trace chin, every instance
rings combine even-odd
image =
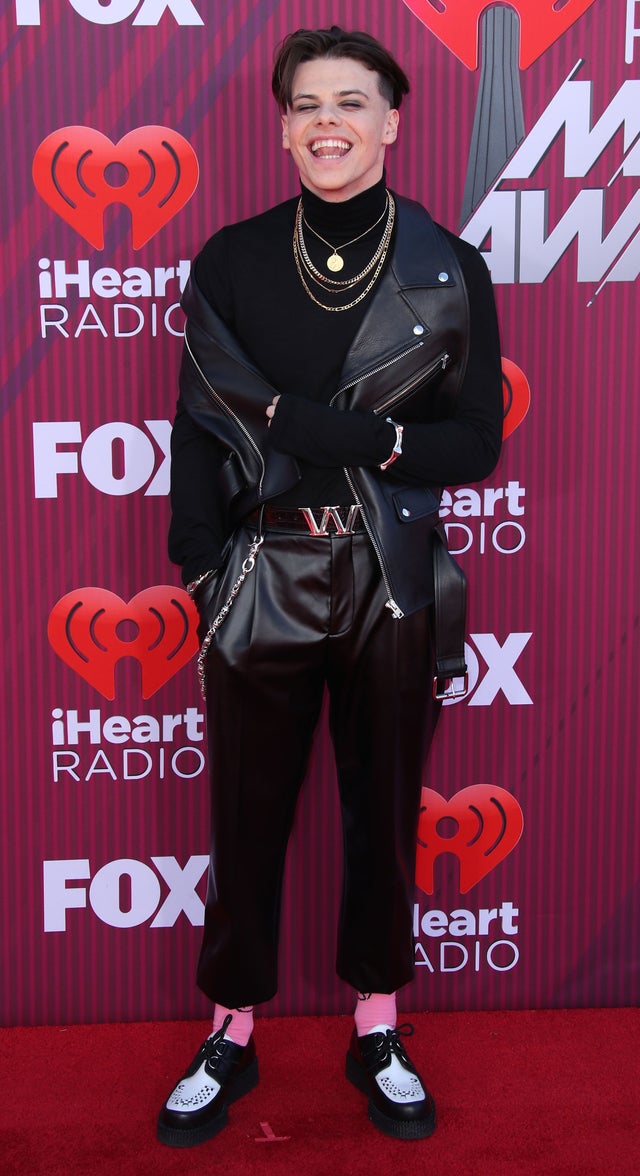
[[[322,196],[347,199],[357,194],[372,185],[375,181],[366,177],[345,177],[341,175],[336,174],[306,179],[301,175],[302,182]]]

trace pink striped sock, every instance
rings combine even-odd
[[[225,1018],[231,1014],[232,1019],[225,1031],[225,1037],[229,1038],[235,1043],[242,1046],[247,1044],[252,1034],[254,1021],[253,1014],[253,1005],[240,1009],[231,1009],[216,1003],[214,1010],[213,1027],[212,1032],[216,1033],[222,1028]]]
[[[384,1025],[395,1029],[397,1016],[396,1007],[396,993],[387,994],[371,993],[372,994],[358,993],[358,1000],[355,1012],[355,1024],[358,1037],[371,1033],[373,1029]]]

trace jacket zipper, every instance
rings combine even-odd
[[[244,424],[223,399],[217,393],[205,376],[190,346],[186,328],[185,330],[185,343],[191,359],[201,378],[213,398],[233,420],[244,435],[257,456],[262,472],[259,482],[258,490],[260,500],[262,497],[262,491],[264,478],[266,470],[265,463],[259,448]]]
[[[370,526],[364,506],[359,497],[349,471],[348,467],[343,467],[346,479],[354,498],[354,503],[360,507],[361,515],[367,532],[375,552],[380,568],[387,595],[385,606],[390,609],[395,619],[400,619],[405,615],[393,597],[391,585],[387,573],[383,554],[379,544]]]
[[[380,415],[408,397],[419,384],[430,379],[439,370],[445,371],[450,361],[450,356],[448,352],[443,352],[426,370],[416,375],[413,380],[399,390],[388,396],[386,400],[376,406],[373,410],[375,414]]]
[[[343,467],[346,479],[354,498],[354,502],[359,506],[365,527],[377,557],[383,581],[387,595],[386,607],[390,609],[395,620],[404,618],[404,613],[394,598],[382,550],[371,528],[365,508],[358,495],[348,467]],[[332,405],[339,395],[359,380],[365,379],[390,367],[404,357],[423,345],[419,342],[387,362],[378,366],[350,383],[339,389],[331,400]],[[405,395],[418,383],[434,374],[440,366],[444,371],[451,357],[445,352],[414,380],[409,387],[402,390],[401,396]],[[398,398],[397,392],[391,399],[374,409],[374,413],[380,413]]]
[[[360,508],[363,521],[376,555],[387,595],[386,607],[390,609],[394,619],[400,619],[405,615],[394,599],[383,554],[377,539],[373,532],[363,504],[357,492],[348,467],[343,467],[347,482],[354,497],[354,501]],[[365,373],[341,388],[335,393],[330,402],[332,406],[337,397],[358,381],[368,378],[385,370],[408,355],[422,347],[424,342],[419,341],[396,356]]]
[[[367,379],[387,369],[416,350],[424,346],[423,342],[419,341],[392,358],[361,375],[357,376],[347,384],[341,387],[330,400],[330,405],[333,406],[335,400],[345,391],[354,384],[362,380]]]

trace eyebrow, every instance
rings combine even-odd
[[[366,92],[356,88],[339,91],[334,93],[334,97],[345,97],[356,94],[368,99],[369,96]],[[301,99],[313,99],[318,100],[318,96],[310,93],[299,93],[292,96],[292,102]]]

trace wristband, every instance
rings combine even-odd
[[[391,453],[388,459],[383,463],[379,465],[379,469],[383,471],[393,464],[402,453],[402,448],[403,426],[396,423],[390,418],[386,418],[386,421],[394,426],[396,434],[395,442]]]

